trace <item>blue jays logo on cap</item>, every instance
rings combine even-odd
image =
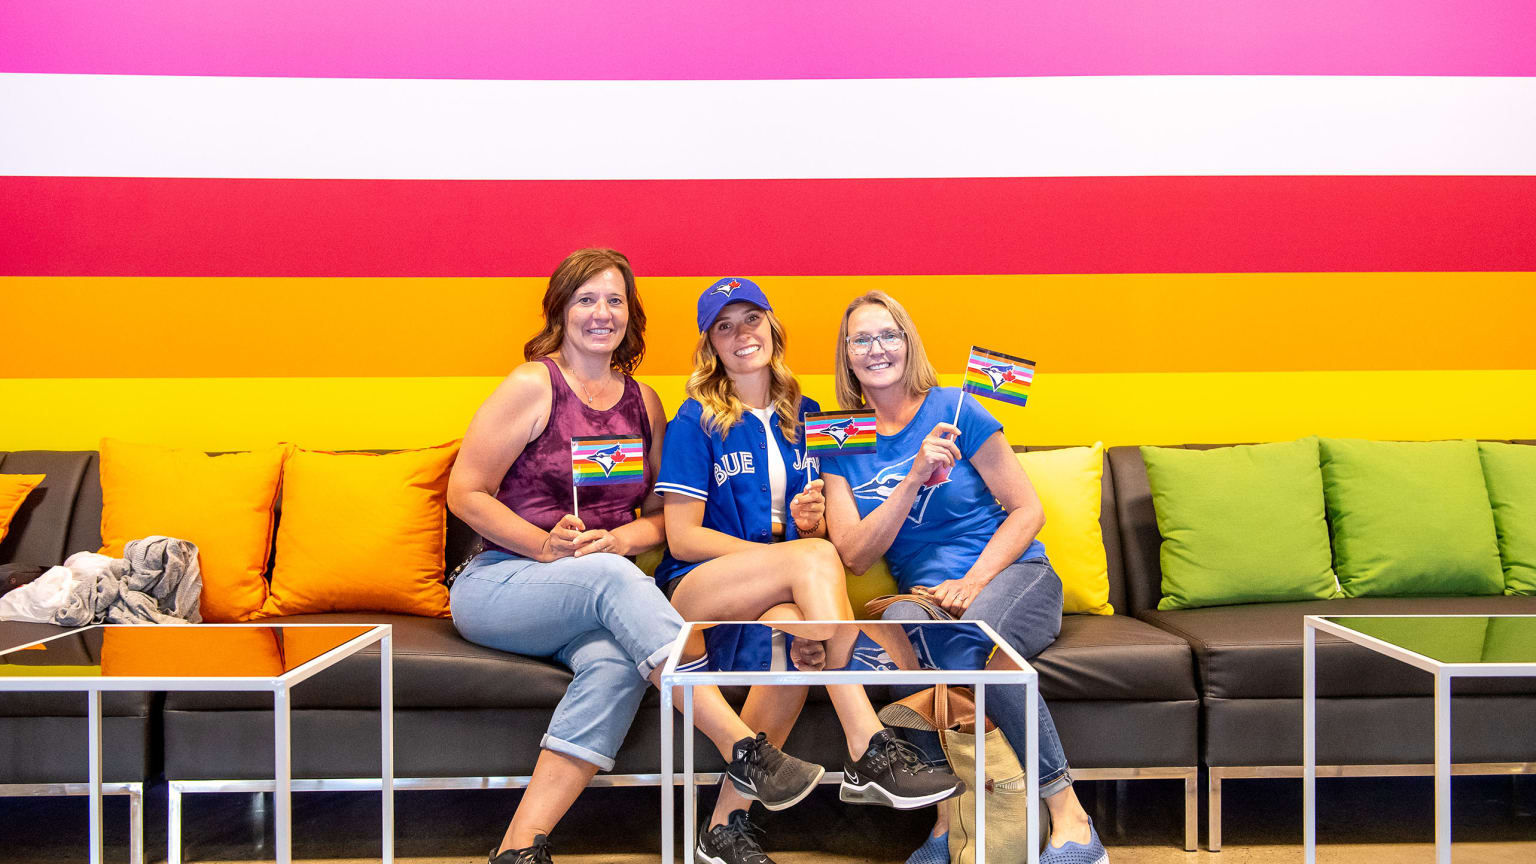
[[[697,326],[701,332],[711,325],[726,305],[735,302],[745,302],[765,310],[771,310],[771,306],[763,290],[751,280],[739,277],[727,277],[717,281],[711,285],[700,295],[697,305]]]

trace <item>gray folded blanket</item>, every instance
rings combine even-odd
[[[67,602],[53,614],[52,622],[64,626],[83,626],[95,623],[167,624],[200,623],[201,575],[197,547],[192,542],[161,536],[153,536],[128,542],[122,559],[110,559],[108,566],[76,569],[77,582]]]

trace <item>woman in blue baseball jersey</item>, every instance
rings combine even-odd
[[[823,457],[829,537],[851,569],[862,574],[883,555],[903,592],[927,595],[955,618],[985,621],[1025,656],[1033,657],[1054,641],[1061,627],[1062,586],[1036,536],[1045,522],[1041,503],[993,416],[957,388],[941,388],[912,320],[900,304],[883,292],[872,291],[854,300],[842,314],[835,366],[839,402],[847,409],[873,408],[878,436],[876,453]],[[1024,686],[988,687],[988,714],[1019,753],[1023,752],[1028,723],[1038,723],[1041,791],[1052,816],[1051,837],[1041,861],[1107,861],[1107,855],[1074,792],[1066,759],[1049,712],[1041,701],[1037,718],[1026,716]],[[917,860],[939,858],[947,823],[942,808],[930,842],[913,855]],[[893,603],[885,618],[927,618],[913,603]]]
[[[699,297],[696,320],[700,333],[686,401],[669,424],[656,492],[664,496],[668,552],[655,577],[685,620],[776,620],[840,621],[853,619],[842,563],[826,536],[820,479],[807,482],[808,461],[801,435],[806,414],[820,409],[805,396],[784,360],[785,334],[761,289],[748,279],[727,278],[714,283]],[[951,773],[930,771],[880,723],[862,687],[845,685],[826,688],[843,726],[848,754],[842,798],[908,809],[925,806],[957,793],[961,786]],[[716,864],[761,864],[765,860],[747,832],[747,799],[724,783],[713,816],[699,840],[699,859]],[[742,711],[743,720],[779,744],[786,738],[807,697],[805,687],[753,687]],[[712,661],[727,657],[734,668],[769,668],[771,647],[759,628],[715,627],[707,632]],[[847,664],[857,628],[799,624],[791,653],[798,665],[822,655],[835,667]]]

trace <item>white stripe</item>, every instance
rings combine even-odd
[[[508,179],[792,178],[1348,174],[1536,174],[1536,78],[1233,76],[1190,76],[748,81],[490,81],[0,74],[0,175]]]
[[[657,494],[663,494],[673,492],[681,494],[701,500],[708,500],[708,496],[707,492],[683,485],[674,483],[663,483],[659,482],[654,485],[654,492]]]

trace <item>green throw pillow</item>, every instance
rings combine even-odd
[[[1140,447],[1147,470],[1161,538],[1162,595],[1160,610],[1243,603],[1325,599],[1337,595],[1338,585],[1332,569],[1324,509],[1318,438],[1288,442],[1199,450]]]
[[[1326,438],[1322,440],[1322,472],[1333,543],[1335,568],[1345,596],[1480,595],[1503,593],[1504,582],[1491,509],[1475,441],[1392,442]]]
[[[1482,442],[1479,446],[1484,479],[1492,506],[1504,576],[1504,593],[1509,594],[1536,594],[1536,446],[1528,445]]]

